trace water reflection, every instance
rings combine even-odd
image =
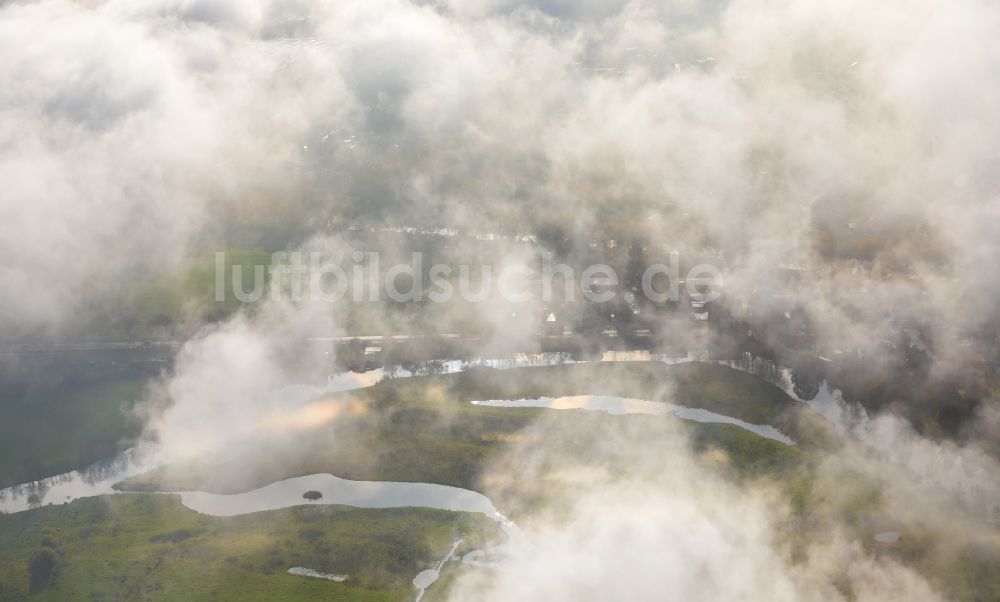
[[[83,497],[114,493],[113,484],[125,478],[142,472],[147,469],[139,459],[141,454],[134,450],[128,450],[118,456],[89,466],[81,470],[65,473],[40,480],[26,483],[0,490],[0,511],[11,513],[36,508],[43,505],[64,503]]]
[[[145,449],[130,449],[115,457],[91,465],[85,468],[6,488],[0,490],[0,512],[11,513],[37,508],[43,505],[67,503],[79,498],[116,493],[112,485],[127,478],[140,474],[156,467],[151,454]],[[386,376],[384,369],[361,373],[348,372],[331,375],[324,386],[291,384],[274,391],[276,395],[288,401],[290,405],[300,405],[318,397],[334,392],[371,386]],[[220,456],[213,461],[218,462],[226,459]]]
[[[402,378],[416,376],[451,374],[479,367],[499,369],[509,369],[527,367],[539,367],[592,362],[656,362],[672,365],[695,362],[715,363],[750,374],[785,390],[791,396],[802,401],[795,390],[791,371],[772,360],[744,353],[733,359],[713,359],[707,351],[690,351],[683,355],[652,352],[648,350],[610,350],[592,359],[581,359],[569,352],[520,353],[511,356],[497,357],[480,357],[468,359],[440,359],[409,363],[385,368],[382,374],[394,378]]]
[[[518,353],[510,356],[496,357],[480,357],[468,359],[439,359],[416,362],[411,362],[385,369],[387,375],[393,378],[403,378],[417,376],[453,374],[475,368],[509,369],[527,367],[542,367],[578,363],[571,353],[563,352],[546,352],[544,353]]]
[[[325,385],[290,385],[280,390],[279,394],[295,403],[304,403],[328,393],[370,386],[387,377],[398,378],[427,375],[456,373],[479,367],[502,369],[552,366],[582,362],[568,352],[542,353],[521,353],[510,356],[431,360],[364,372],[348,372],[331,375]],[[90,466],[84,469],[30,482],[0,490],[0,512],[17,512],[49,504],[64,503],[82,497],[114,493],[112,484],[155,467],[143,464],[140,452],[129,450],[119,456]],[[829,417],[839,408],[839,391],[832,390],[823,383],[814,399],[803,399],[796,393],[792,372],[772,361],[745,354],[739,358],[715,362],[756,376],[783,389],[794,398],[811,404]],[[705,352],[694,351],[682,356],[654,353],[644,350],[604,352],[596,361],[606,362],[653,361],[671,365],[699,361],[712,361]],[[695,421],[697,415],[689,413]],[[766,426],[746,424],[751,427]],[[688,407],[687,412],[696,412]]]
[[[179,491],[183,505],[197,512],[213,516],[233,516],[309,504],[340,504],[365,508],[425,507],[446,510],[481,513],[499,521],[501,517],[488,498],[477,492],[444,485],[381,481],[355,481],[339,478],[329,474],[315,474],[282,480],[245,493],[235,494],[217,494],[198,491]],[[303,494],[308,491],[319,491],[323,496],[315,502],[304,501]]]
[[[490,400],[472,401],[471,404],[494,407],[529,407],[562,410],[580,409],[605,412],[616,415],[631,414],[660,415],[674,415],[682,419],[705,423],[732,424],[763,437],[789,445],[794,445],[794,441],[770,425],[761,425],[749,423],[739,419],[715,413],[707,410],[660,402],[603,395],[582,395],[552,398],[505,400]]]
[[[416,507],[484,514],[496,522],[508,539],[505,543],[488,549],[469,552],[463,560],[468,564],[488,566],[479,559],[490,558],[494,563],[507,556],[507,546],[524,544],[523,536],[515,524],[497,511],[490,499],[480,493],[455,487],[435,484],[380,481],[356,481],[339,478],[329,474],[314,474],[278,481],[248,492],[237,494],[217,494],[198,491],[179,492],[183,506],[200,513],[215,516],[226,517],[312,504],[339,504],[362,508],[383,508]],[[422,591],[436,580],[441,567],[454,553],[458,546],[457,541],[435,571],[426,571],[417,576],[422,584],[416,586]],[[314,501],[304,501],[304,492],[319,492],[322,496]]]

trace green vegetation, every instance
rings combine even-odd
[[[221,492],[242,491],[295,475],[326,472],[350,479],[436,482],[487,492],[500,509],[517,520],[540,508],[557,508],[574,485],[561,479],[559,467],[582,465],[610,475],[659,470],[657,441],[677,434],[671,418],[592,412],[474,406],[469,400],[599,394],[651,399],[700,407],[753,422],[773,424],[796,439],[797,446],[787,446],[728,424],[684,423],[691,447],[705,467],[733,480],[761,479],[788,502],[792,518],[780,532],[796,562],[807,559],[811,544],[839,529],[860,543],[865,554],[885,556],[912,567],[957,599],[997,599],[1000,546],[988,534],[960,546],[929,527],[904,522],[885,510],[878,480],[847,468],[845,474],[818,478],[815,450],[833,447],[835,439],[814,414],[778,389],[746,374],[713,364],[591,363],[507,370],[476,369],[465,373],[394,380],[314,401],[350,409],[295,435],[293,446],[285,439],[259,441],[259,455],[226,466],[171,466],[129,481],[128,488],[200,489]],[[432,565],[456,538],[464,537],[462,552],[498,536],[495,523],[482,516],[417,509],[369,510],[311,504],[306,491],[302,507],[230,518],[212,518],[187,511],[171,496],[136,494],[89,499],[0,518],[0,599],[239,599],[404,600],[413,596],[410,578]],[[445,599],[448,589],[468,567],[449,562],[426,600]],[[352,577],[344,584],[286,574],[292,565]],[[873,525],[887,525],[906,534],[898,545],[880,547],[873,539]],[[549,468],[526,479],[519,458],[527,456]],[[649,440],[651,455],[620,442]],[[489,487],[480,479],[490,467]]]
[[[0,404],[0,488],[75,470],[114,456],[121,451],[123,443],[139,434],[143,425],[129,410],[143,395],[148,379],[135,377],[64,387],[53,390],[30,393],[22,399],[9,399]]]
[[[429,588],[425,592],[422,602],[447,602],[452,588],[457,581],[461,577],[467,572],[490,570],[483,567],[473,567],[460,562],[448,562],[442,568],[438,580]]]
[[[58,532],[50,527],[42,528],[40,547],[32,552],[28,557],[27,566],[29,585],[30,591],[39,591],[48,585],[52,577],[56,564],[59,541]]]
[[[593,393],[675,401],[739,417],[751,422],[783,425],[792,436],[807,434],[797,414],[804,409],[781,390],[735,370],[711,364],[668,366],[661,363],[591,363],[550,367],[505,370],[475,369],[464,373],[392,380],[364,389],[333,395],[314,404],[345,404],[357,411],[342,413],[337,420],[297,434],[294,451],[276,442],[257,441],[261,453],[248,468],[246,461],[208,468],[200,464],[168,467],[128,480],[124,487],[134,490],[174,490],[197,489],[226,493],[245,491],[284,478],[315,473],[329,473],[354,480],[386,480],[437,483],[481,491],[481,470],[524,436],[524,430],[550,410],[531,408],[501,408],[472,405],[469,401],[477,399],[521,398]],[[749,475],[785,470],[799,462],[801,451],[730,425],[688,423],[697,450],[718,448],[728,456],[728,466]],[[561,411],[558,421],[593,420],[604,424],[665,422],[671,418],[650,419],[646,416],[612,416],[599,413]]]
[[[248,295],[254,290],[255,272],[263,273],[262,284],[265,293],[270,285],[269,267],[272,262],[272,252],[283,250],[283,246],[272,248],[225,248],[224,300],[216,300],[216,251],[200,251],[185,257],[177,264],[132,283],[129,290],[121,290],[85,311],[73,325],[72,339],[84,341],[132,341],[173,339],[188,336],[204,325],[222,321],[241,310],[252,313],[260,308],[260,301],[244,303],[235,296],[233,283],[235,268],[240,270],[242,290]],[[418,302],[402,304],[386,299],[379,303],[357,302],[347,295],[330,306],[353,335],[381,335],[467,331],[482,328],[475,309],[457,300],[419,320],[413,320],[413,311],[426,307],[427,299]],[[401,236],[413,250],[423,253],[425,275],[430,266],[442,262],[455,264],[455,260],[442,253],[437,238],[405,235],[389,235],[397,243],[389,242],[383,246],[372,240],[355,240],[355,248],[377,250],[385,265],[412,261],[411,252],[394,252]],[[31,333],[23,333],[7,342],[33,342]],[[464,255],[463,263],[476,264],[476,254]],[[350,263],[343,261],[345,269],[350,271]],[[488,255],[479,262],[489,262]]]
[[[736,426],[727,424],[689,423],[688,428],[691,434],[694,450],[701,453],[716,449],[725,452],[726,461],[734,477],[750,477],[765,474],[783,473],[800,464],[802,453],[798,449],[773,440],[762,437]]]
[[[455,540],[463,538],[461,553],[502,537],[494,522],[482,515],[415,508],[387,509],[361,509],[342,506],[302,506],[229,518],[208,517],[185,509],[175,495],[131,494],[81,499],[67,505],[48,507],[12,515],[0,515],[0,600],[66,600],[309,600],[314,599],[384,601],[407,600],[413,596],[412,577],[433,565]],[[293,565],[350,577],[343,583],[288,574]],[[37,547],[42,538],[57,534],[59,548]],[[36,570],[41,582],[31,583]]]
[[[717,364],[695,363],[668,365],[658,362],[601,362],[506,370],[479,369],[439,378],[459,399],[509,399],[585,395],[607,395],[675,403],[708,410],[757,424],[771,424],[797,439],[799,427],[792,414],[802,406],[778,388],[746,373]]]
[[[202,252],[184,258],[180,263],[136,276],[127,289],[118,289],[81,309],[77,318],[62,334],[67,340],[95,342],[143,341],[149,339],[168,339],[194,332],[201,325],[220,321],[233,314],[240,308],[253,307],[244,305],[230,293],[223,302],[215,301],[215,252]],[[245,290],[249,293],[253,288],[253,274],[257,266],[265,267],[265,287],[268,280],[266,266],[270,263],[271,253],[260,249],[228,249],[226,253],[226,276],[230,284],[233,266],[240,266]],[[45,339],[44,334],[27,330],[19,333],[8,333],[6,343],[37,343],[39,338]]]

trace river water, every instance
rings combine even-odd
[[[340,504],[363,508],[421,507],[483,514],[496,521],[507,537],[507,543],[492,548],[468,552],[461,561],[469,565],[490,567],[497,566],[507,554],[509,545],[523,545],[523,537],[516,525],[504,517],[487,497],[477,492],[449,486],[423,483],[353,481],[326,474],[315,474],[282,480],[245,493],[225,495],[196,491],[177,492],[184,506],[196,512],[214,516],[232,516],[309,504]],[[48,504],[67,503],[78,498],[117,493],[112,486],[122,480],[154,468],[144,461],[142,451],[128,450],[120,456],[84,469],[0,490],[0,512],[18,512]],[[415,367],[332,375],[325,386],[291,385],[274,393],[290,399],[289,407],[305,403],[326,394],[373,385],[386,376],[399,377],[460,372],[475,367],[507,368],[547,366],[577,362],[566,353],[538,354],[519,354],[511,357],[427,362]],[[770,439],[794,446],[794,441],[770,425],[757,425],[702,409],[637,399],[608,396],[584,395],[530,400],[483,400],[470,402],[477,405],[500,407],[541,407],[559,410],[580,409],[618,414],[674,415],[683,419],[701,422],[732,424]],[[669,357],[638,351],[634,352],[608,352],[598,361],[656,361],[673,364],[706,360],[694,353],[683,357]],[[442,566],[455,554],[459,541],[434,568],[423,571],[414,578],[418,601],[439,576]],[[839,397],[839,392],[830,390],[824,383],[816,400],[803,400],[828,415]],[[769,366],[770,381],[780,386],[796,399],[788,370],[776,372]],[[309,503],[302,496],[305,491],[319,491],[323,498]],[[294,567],[298,574],[312,574],[310,569]],[[719,362],[746,371],[744,364]]]
[[[421,507],[455,511],[482,513],[499,522],[502,518],[486,496],[469,490],[437,484],[379,481],[355,481],[339,478],[329,474],[315,474],[278,481],[248,492],[237,494],[218,494],[196,491],[179,492],[183,506],[203,514],[224,517],[278,509],[296,505],[317,504],[339,504],[365,508]],[[319,491],[323,497],[313,503],[302,498],[305,491]]]
[[[521,407],[545,408],[557,410],[570,410],[579,409],[605,412],[616,415],[633,414],[656,415],[674,415],[681,419],[704,423],[732,424],[763,437],[789,445],[794,445],[794,441],[770,425],[759,425],[699,408],[690,408],[685,406],[645,400],[601,395],[582,395],[553,398],[506,400],[479,400],[470,402],[475,405],[495,407]]]
[[[117,457],[82,469],[0,490],[0,512],[19,512],[43,505],[66,503],[77,498],[116,493],[112,487],[115,483],[154,468],[142,450],[130,450]],[[290,385],[274,392],[289,400],[286,407],[303,404],[329,393],[370,386],[387,376],[398,378],[423,375],[456,373],[476,367],[488,367],[500,369],[549,366],[578,362],[568,353],[541,353],[537,354],[520,354],[504,357],[430,361],[406,368],[379,369],[363,373],[342,373],[330,376],[325,386]],[[628,400],[628,408],[647,408],[652,413],[674,413],[682,418],[706,422],[728,422],[775,440],[791,444],[791,440],[768,425],[754,425],[704,410],[659,404],[651,407],[641,400]],[[823,385],[816,400],[801,400],[794,394],[789,371],[766,366],[768,378],[795,398],[814,406],[828,416],[838,406],[839,392]],[[673,364],[708,360],[701,354],[692,352],[682,357],[674,357],[642,351],[608,351],[597,361],[654,361]],[[761,370],[755,363],[742,361],[720,361],[719,363],[756,374]],[[588,408],[616,412],[620,402],[605,397],[603,401],[587,401],[596,406]]]

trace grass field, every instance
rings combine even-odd
[[[13,515],[0,515],[0,600],[178,600],[296,600],[393,601],[410,599],[416,593],[410,581],[418,572],[433,565],[457,539],[463,538],[461,553],[503,538],[494,522],[482,515],[415,508],[385,509],[361,509],[342,506],[302,506],[229,518],[208,517],[183,508],[177,496],[150,494],[127,494],[78,500],[68,505],[47,507]],[[31,586],[26,560],[45,537],[57,554],[53,576]],[[296,565],[350,577],[343,583],[288,574],[287,569]]]
[[[751,375],[721,365],[696,362],[668,366],[660,362],[599,362],[506,370],[477,369],[454,375],[435,377],[440,385],[448,388],[453,397],[461,400],[534,398],[579,395],[608,395],[675,403],[708,410],[757,424],[772,424],[797,439],[808,434],[800,431],[796,410],[802,406],[778,388]]]
[[[259,441],[257,455],[211,469],[199,464],[173,466],[129,481],[131,487],[199,489],[221,492],[243,491],[287,477],[324,471],[352,479],[418,481],[449,484],[485,492],[506,515],[530,524],[531,509],[551,507],[550,501],[565,499],[566,484],[544,472],[527,479],[512,450],[523,444],[550,446],[582,466],[613,467],[635,461],[635,452],[614,443],[626,437],[641,443],[677,434],[668,417],[616,416],[595,412],[473,406],[472,399],[604,394],[652,399],[701,407],[754,422],[774,424],[798,440],[794,448],[730,425],[683,423],[691,446],[707,468],[735,481],[760,478],[788,501],[793,518],[781,533],[796,554],[807,555],[811,540],[830,538],[829,529],[840,529],[862,542],[864,554],[884,554],[919,571],[954,600],[997,600],[1000,548],[993,537],[940,549],[941,534],[903,523],[881,505],[878,482],[862,474],[845,474],[852,496],[817,486],[814,451],[830,447],[832,438],[813,414],[776,388],[735,370],[709,364],[607,363],[507,370],[474,370],[459,374],[390,380],[365,389],[337,394],[311,403],[353,403],[359,410],[285,440]],[[172,496],[129,494],[89,499],[0,518],[0,600],[268,600],[406,600],[415,594],[409,579],[440,557],[452,540],[464,535],[467,549],[497,535],[494,523],[482,516],[417,509],[375,510],[314,506],[228,518],[211,518],[187,511]],[[45,542],[54,545],[55,571],[30,597],[27,559]],[[906,533],[903,545],[876,552],[871,533],[872,524],[895,525]],[[449,586],[467,568],[451,562],[425,600],[444,600]],[[291,565],[352,576],[342,584],[286,574]],[[490,484],[480,479],[492,467]],[[655,470],[656,455],[645,455]],[[594,446],[603,437],[612,443]]]
[[[139,434],[142,424],[127,411],[142,397],[148,379],[138,377],[106,381],[31,394],[21,400],[7,400],[0,404],[0,488],[81,468],[116,455],[122,443]]]
[[[495,523],[481,516],[419,509],[365,510],[334,506],[303,507],[230,518],[207,517],[185,510],[174,497],[152,494],[129,494],[87,499],[0,518],[0,599],[21,599],[30,590],[26,561],[51,528],[59,533],[54,576],[29,597],[42,600],[228,600],[282,600],[327,598],[335,600],[404,600],[415,594],[409,579],[443,554],[450,542],[464,535],[466,547],[479,547],[486,537],[497,538]],[[394,380],[317,400],[316,404],[358,402],[365,410],[296,435],[294,447],[283,441],[259,441],[259,455],[224,467],[174,466],[129,481],[131,488],[198,489],[222,492],[241,491],[292,475],[327,472],[350,479],[420,481],[482,490],[481,473],[542,418],[582,432],[610,432],[616,429],[659,436],[668,417],[614,416],[591,412],[473,406],[469,400],[599,393],[686,403],[756,422],[774,422],[797,404],[776,388],[733,370],[703,363],[670,367],[656,363],[589,364],[508,370],[475,370],[465,373]],[[797,467],[803,452],[730,425],[686,423],[695,450],[722,449],[730,457],[729,468],[737,475],[776,474]],[[352,575],[344,584],[286,574],[290,566],[303,566],[323,572]],[[428,598],[442,595],[462,567],[450,567]],[[543,501],[548,483],[521,492]]]
[[[354,480],[387,480],[436,483],[483,491],[479,479],[484,468],[521,436],[522,431],[550,410],[531,408],[500,408],[471,405],[469,400],[598,393],[667,400],[661,392],[674,391],[670,399],[760,423],[783,425],[793,437],[807,435],[798,412],[804,409],[781,390],[735,370],[708,364],[669,365],[649,363],[594,364],[504,370],[479,369],[457,374],[391,380],[364,389],[333,395],[314,404],[335,404],[355,401],[362,411],[308,431],[296,433],[294,447],[278,441],[255,440],[260,455],[251,461],[208,467],[198,464],[169,467],[127,480],[125,487],[136,490],[174,490],[197,489],[226,493],[245,491],[287,477],[323,472]],[[716,447],[729,454],[733,469],[749,475],[790,468],[800,460],[801,449],[786,446],[731,425],[688,423],[696,449]],[[598,413],[559,411],[559,421],[596,420],[607,424],[667,421],[668,416],[653,420],[645,416],[611,416]]]

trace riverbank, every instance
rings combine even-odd
[[[373,386],[326,396],[299,407],[302,416],[337,415],[337,420],[320,421],[295,431],[294,442],[282,436],[255,439],[239,460],[211,465],[195,460],[161,468],[124,481],[122,490],[167,491],[197,490],[218,493],[238,493],[287,478],[316,473],[328,473],[355,480],[427,482],[481,491],[481,470],[520,437],[520,433],[548,410],[536,408],[494,408],[470,404],[477,399],[527,398],[583,394],[619,395],[664,402],[668,400],[740,419],[753,424],[771,424],[795,440],[803,451],[825,443],[822,418],[778,388],[729,367],[703,363],[669,365],[659,362],[607,362],[496,370],[481,367],[453,374],[386,379]],[[691,424],[692,439],[699,447],[719,447],[731,457],[731,465],[751,474],[788,469],[801,454],[782,444],[726,424]],[[604,416],[594,420],[649,420],[645,417]],[[560,420],[579,419],[567,415]]]
[[[150,377],[136,376],[31,392],[21,397],[0,402],[0,488],[45,478],[72,470],[82,469],[94,463],[117,456],[142,431],[142,422],[130,411],[143,397]]]
[[[495,522],[480,514],[420,508],[365,509],[338,505],[301,506],[231,517],[213,517],[186,509],[176,495],[133,494],[94,497],[14,515],[0,515],[0,600],[18,600],[28,594],[27,558],[39,547],[45,528],[57,533],[55,571],[31,599],[44,600],[122,599],[231,600],[319,599],[382,602],[408,601],[417,593],[411,582],[414,575],[430,567],[460,538],[463,542],[460,554],[503,538]],[[288,568],[303,565],[324,573],[350,576],[341,583],[289,574]]]

